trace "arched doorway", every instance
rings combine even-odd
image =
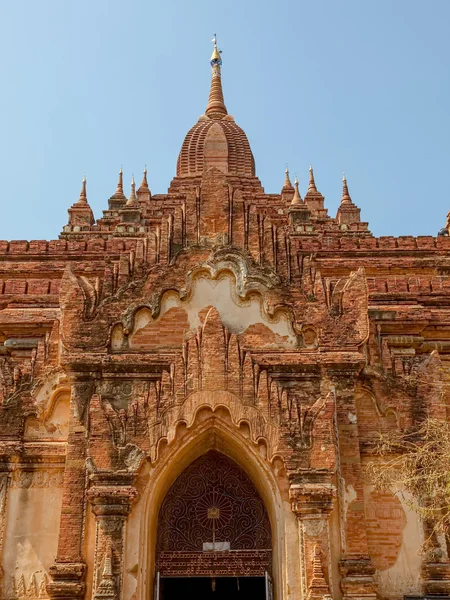
[[[246,598],[261,600],[272,597],[272,534],[269,518],[264,503],[255,486],[245,471],[231,459],[215,450],[211,450],[196,460],[181,473],[167,493],[159,511],[156,548],[156,599],[161,600],[174,600],[183,597],[191,597],[197,600],[214,600]]]

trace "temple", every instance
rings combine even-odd
[[[133,178],[129,195],[122,171],[102,216],[96,220],[89,203],[86,178],[57,241],[0,241],[0,597],[4,600],[152,600],[244,598],[251,600],[401,599],[406,596],[447,595],[450,591],[449,540],[435,535],[432,552],[420,552],[427,528],[397,490],[375,491],[365,473],[380,432],[407,431],[427,417],[448,419],[450,336],[450,241],[448,225],[436,236],[373,237],[344,178],[341,203],[335,217],[329,215],[311,166],[307,191],[280,173],[280,192],[267,194],[258,178],[249,139],[227,110],[222,87],[222,56],[214,42],[211,86],[206,109],[184,138],[171,184],[166,194],[151,193],[151,168],[138,187]]]

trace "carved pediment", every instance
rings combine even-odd
[[[113,296],[103,299],[94,282],[76,276],[68,267],[62,280],[60,300],[63,345],[67,349],[89,349],[95,351],[151,351],[177,347],[193,333],[202,327],[202,310],[214,306],[230,335],[247,336],[244,346],[273,347],[278,349],[360,347],[368,337],[367,286],[364,271],[360,269],[327,289],[319,273],[315,273],[314,293],[306,297],[301,287],[294,284],[287,286],[271,271],[257,265],[240,252],[228,250],[212,251],[203,249],[188,251],[177,256],[175,263],[164,268],[154,267],[146,278],[123,287]]]
[[[212,314],[216,315],[224,329],[219,335],[225,343],[230,335],[236,334],[242,347],[253,347],[279,349],[292,349],[298,347],[298,337],[292,326],[292,318],[290,311],[280,309],[272,315],[267,314],[263,295],[258,291],[254,291],[243,298],[239,296],[236,290],[236,281],[230,271],[224,271],[215,279],[211,279],[206,271],[200,271],[190,283],[189,292],[183,295],[173,290],[167,291],[160,300],[158,314],[154,317],[149,307],[140,307],[134,314],[132,319],[127,321],[128,327],[123,323],[117,324],[113,330],[111,340],[112,351],[127,350],[152,351],[173,348],[181,349],[184,343],[196,334],[206,345],[216,330],[211,325]]]

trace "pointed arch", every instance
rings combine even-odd
[[[160,508],[169,490],[181,473],[199,458],[211,450],[216,450],[236,463],[248,476],[252,481],[263,501],[269,517],[273,541],[272,547],[273,551],[272,567],[277,598],[285,597],[283,591],[286,587],[286,557],[287,551],[286,534],[287,526],[297,545],[298,530],[295,517],[290,510],[287,495],[287,482],[280,483],[275,474],[276,471],[265,457],[260,446],[247,437],[236,425],[215,413],[211,412],[205,418],[200,415],[195,425],[188,429],[181,427],[179,433],[171,444],[167,445],[164,452],[160,452],[157,461],[152,465],[147,465],[146,473],[141,473],[141,477],[147,482],[143,491],[143,506],[140,523],[138,562],[140,569],[137,583],[136,598],[152,598],[152,584],[155,574],[155,554],[158,517]],[[289,557],[294,570],[300,569],[300,563],[296,565],[296,557]]]

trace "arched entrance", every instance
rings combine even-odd
[[[264,503],[255,486],[245,471],[231,459],[215,450],[211,450],[196,460],[181,473],[167,493],[159,511],[156,550],[156,599],[161,600],[174,600],[183,597],[191,597],[197,600],[245,598],[260,600],[272,597],[271,571],[272,567],[272,533],[269,519]]]

